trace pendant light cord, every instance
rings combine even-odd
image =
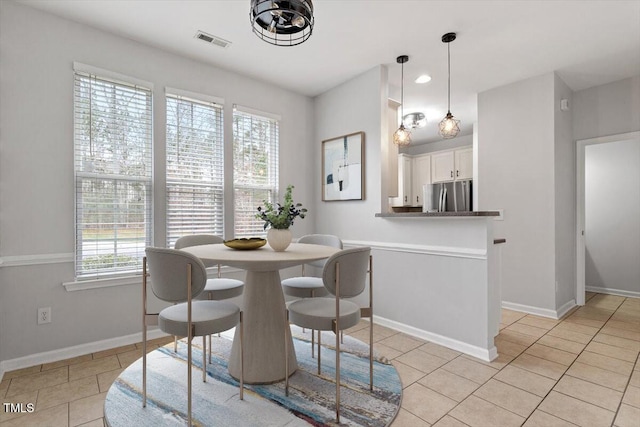
[[[450,82],[451,78],[450,73],[450,42],[447,42],[448,52],[448,113],[450,113]]]
[[[404,109],[403,111],[404,103],[404,99],[403,101],[404,95],[404,76],[403,72],[404,66],[404,62],[402,62],[401,65],[401,117],[401,125],[403,124],[404,116]]]

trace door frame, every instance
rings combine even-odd
[[[640,139],[640,131],[612,135],[580,140],[576,140],[576,173],[577,171],[576,188],[576,260],[576,303],[581,306],[585,304],[585,294],[586,288],[585,279],[585,257],[586,249],[584,233],[585,225],[585,148],[590,145]]]

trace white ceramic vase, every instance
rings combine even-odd
[[[292,232],[288,229],[280,229],[270,228],[267,233],[267,242],[272,249],[277,252],[285,251],[290,244],[292,240]]]

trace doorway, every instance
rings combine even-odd
[[[586,204],[587,184],[588,180],[586,174],[586,157],[587,147],[602,144],[629,142],[640,144],[640,132],[632,132],[630,133],[620,134],[577,141],[577,160],[576,164],[577,174],[577,201],[576,242],[577,246],[576,255],[576,277],[577,281],[576,298],[577,305],[585,305],[586,278],[587,264],[587,253],[585,232],[587,223],[586,212]],[[637,188],[639,182],[625,182],[624,179],[619,179],[619,184],[622,188],[612,187],[612,189],[617,191],[624,190],[625,186],[634,186],[629,188]],[[610,209],[613,214],[617,206],[611,204],[611,200],[604,200],[605,208]],[[625,293],[623,289],[621,292],[613,291],[610,293],[616,293],[627,296],[639,296],[632,293],[634,292]],[[618,248],[622,251],[625,248]]]

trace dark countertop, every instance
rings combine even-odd
[[[468,211],[466,212],[432,212],[428,213],[420,212],[404,212],[382,213],[376,213],[374,217],[389,218],[421,218],[454,217],[488,217],[499,216],[499,212],[495,211]]]

